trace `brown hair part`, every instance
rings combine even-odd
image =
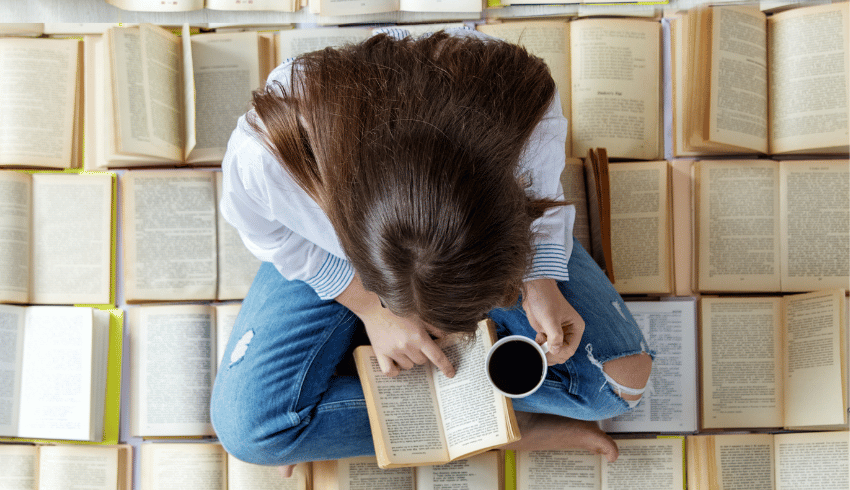
[[[534,252],[531,223],[551,206],[564,203],[528,196],[517,167],[526,142],[552,101],[556,88],[545,64],[516,45],[468,36],[451,36],[442,32],[424,38],[396,40],[381,34],[359,44],[305,54],[292,63],[291,86],[271,85],[253,95],[256,116],[248,119],[280,164],[320,205],[327,214],[345,252],[366,289],[376,293],[395,314],[417,317],[445,332],[471,332],[491,308],[515,304]]]

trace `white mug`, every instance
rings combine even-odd
[[[548,342],[541,346],[532,339],[519,335],[511,335],[498,340],[490,349],[485,360],[485,371],[490,382],[496,391],[507,397],[514,398],[526,397],[538,390],[547,375],[548,363],[545,356],[548,351]]]

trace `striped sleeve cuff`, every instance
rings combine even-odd
[[[560,244],[550,243],[540,243],[536,245],[530,273],[526,276],[525,280],[529,280],[545,278],[549,278],[561,281],[569,281],[568,266],[568,258],[565,246]]]
[[[410,31],[406,29],[395,27],[386,27],[382,28],[377,28],[373,30],[373,34],[379,34],[383,33],[394,39],[402,39],[410,35]]]
[[[329,253],[319,270],[313,277],[305,281],[309,286],[313,288],[321,299],[328,300],[333,299],[340,295],[350,283],[354,276],[355,271],[349,262],[333,255]]]

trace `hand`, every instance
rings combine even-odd
[[[383,373],[391,377],[395,376],[399,373],[399,369],[410,369],[417,365],[423,365],[429,361],[436,365],[447,377],[454,377],[454,368],[442,350],[431,337],[428,332],[426,324],[417,319],[396,316],[389,310],[385,308],[381,309],[361,317],[365,327],[379,364]]]
[[[578,348],[585,328],[585,322],[581,317],[562,295],[554,279],[538,279],[526,282],[523,297],[523,306],[530,324],[537,333],[535,341],[540,344],[548,341],[549,351],[546,356],[549,365],[560,364],[572,357]]]
[[[396,376],[400,369],[410,369],[417,365],[421,365],[431,361],[448,377],[454,377],[454,368],[439,346],[434,341],[427,330],[431,327],[417,318],[408,318],[396,316],[388,309],[381,306],[378,296],[364,289],[359,279],[356,274],[348,287],[335,300],[350,309],[363,321],[372,346],[374,350],[380,367],[383,373],[389,376]]]

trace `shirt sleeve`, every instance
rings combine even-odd
[[[270,205],[268,184],[270,180],[266,174],[263,159],[273,158],[262,145],[244,127],[244,119],[240,121],[230,140],[226,154],[222,163],[223,185],[220,208],[223,217],[236,228],[247,248],[260,260],[272,263],[287,280],[303,280],[323,299],[332,299],[341,294],[353,278],[355,271],[348,261],[332,254],[288,228],[275,218]]]
[[[564,167],[566,155],[565,150],[568,122],[562,112],[559,96],[557,90],[547,111],[532,133],[521,157],[519,168],[524,178],[531,183],[529,191],[536,197],[541,198],[564,199],[560,177]],[[567,263],[573,248],[572,230],[575,218],[575,209],[573,205],[552,207],[533,223],[532,228],[535,234],[535,252],[532,262],[532,268],[525,280],[550,278],[566,282],[569,278]]]

